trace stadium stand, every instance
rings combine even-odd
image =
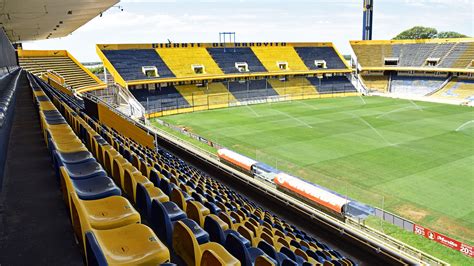
[[[456,43],[445,57],[443,61],[441,62],[440,67],[453,68],[468,68],[474,58],[474,42],[469,43]]]
[[[176,262],[182,261],[190,265],[202,263],[219,263],[216,265],[239,265],[246,262],[250,264],[257,260],[263,260],[284,265],[301,265],[305,263],[331,265],[354,265],[352,261],[318,240],[260,207],[203,172],[159,147],[156,152],[125,137],[118,132],[95,121],[82,111],[82,107],[72,99],[30,76],[48,142],[61,178],[66,205],[70,207],[73,227],[84,248],[86,258],[88,262],[128,263],[149,262],[162,263],[168,261],[176,254]],[[71,177],[71,165],[78,164],[85,165],[97,163],[96,171],[82,172],[78,177]],[[107,179],[110,184],[117,183],[128,200],[118,195],[121,191],[110,188],[105,190],[118,192],[104,193],[96,179]],[[104,206],[113,207],[115,211],[110,211],[106,220],[96,220],[94,215]],[[79,186],[93,186],[95,193],[88,192],[86,197],[95,198],[86,203],[81,197]],[[138,223],[139,219],[148,221],[153,231],[146,226]],[[65,141],[59,133],[77,137]],[[134,245],[122,251],[128,240]],[[130,204],[136,204],[139,216]],[[85,144],[77,140],[81,137]]]
[[[325,94],[342,93],[349,92],[349,93],[357,91],[350,81],[344,76],[332,76],[328,77],[321,78],[313,77],[307,78],[313,86],[315,86],[319,94]]]
[[[325,68],[330,69],[343,69],[347,67],[336,51],[334,47],[296,47],[294,48],[307,67],[312,70],[318,69],[322,68],[315,65],[315,60],[324,60],[326,64]]]
[[[450,80],[446,86],[432,95],[432,97],[439,98],[453,99],[457,99],[464,100],[470,102],[474,101],[474,80],[464,79],[452,78],[454,79]]]
[[[299,56],[293,47],[289,46],[263,47],[251,47],[252,50],[257,57],[264,66],[269,72],[275,72],[282,71],[277,62],[282,62],[287,63],[288,70],[295,71],[307,71],[308,69],[305,64]]]
[[[380,75],[361,75],[362,79],[366,87],[369,91],[376,91],[384,93],[388,91],[388,81],[389,77],[388,76]]]
[[[181,108],[189,107],[190,105],[182,95],[178,91],[174,86],[168,86],[166,87],[161,87],[149,90],[147,89],[131,89],[130,91],[139,102],[148,110],[165,110]]]
[[[423,68],[429,68],[464,69],[469,67],[472,61],[474,50],[474,39],[470,38],[464,38],[460,39],[444,39],[412,40],[369,41],[351,41],[351,45],[362,69],[373,68],[395,68],[400,67]],[[391,64],[387,65],[385,61],[387,59],[393,60]]]
[[[247,81],[240,81],[228,82],[228,89],[236,99],[240,101],[244,101],[262,99],[272,96],[278,95],[268,82],[265,80],[249,80]]]
[[[18,50],[20,66],[31,73],[37,75],[51,71],[63,78],[67,85],[75,89],[79,89],[99,87],[104,87],[104,83],[93,74],[75,59],[71,54],[64,50],[54,51]]]
[[[208,83],[204,86],[188,85],[179,85],[175,87],[184,98],[193,106],[194,110],[204,110],[217,108],[228,107],[229,102],[236,102],[235,97],[227,90],[227,86],[221,82],[217,82],[213,83]]]
[[[213,59],[205,48],[199,47],[195,47],[193,48],[160,48],[156,49],[156,50],[166,64],[177,77],[192,77],[198,75],[212,75],[223,74],[222,70],[219,67]],[[192,65],[202,65],[204,68],[203,73],[197,74],[193,69]]]
[[[436,77],[409,76],[393,76],[391,81],[390,92],[398,94],[409,94],[417,96],[423,96],[429,94],[434,91],[440,88],[442,84],[446,81],[446,78]]]
[[[168,77],[175,77],[175,76],[157,53],[154,49],[125,49],[123,50],[103,50],[103,52],[109,61],[122,77],[126,80],[133,80],[154,79]],[[156,66],[159,77],[148,76],[143,73],[142,68],[144,66]]]
[[[268,82],[277,93],[282,96],[289,95],[292,100],[303,99],[309,99],[317,96],[317,91],[314,85],[309,82],[307,78],[303,77],[294,77],[283,80],[275,79],[269,79]]]
[[[222,71],[226,74],[237,73],[242,73],[236,67],[236,63],[241,62],[248,64],[248,72],[268,72],[265,68],[255,55],[251,49],[247,47],[243,48],[230,48],[226,49],[222,48],[207,48],[207,50],[214,60],[219,66]]]

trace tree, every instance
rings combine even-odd
[[[439,32],[434,28],[424,27],[420,26],[416,26],[412,28],[404,31],[399,34],[395,37],[393,38],[394,40],[417,39],[425,39],[446,38],[464,38],[469,36],[466,36],[466,35],[451,31],[443,32]]]
[[[451,31],[446,31],[448,32],[439,32],[437,36],[437,38],[467,38],[468,36],[460,33]]]
[[[394,40],[415,39],[431,39],[436,38],[436,37],[438,33],[436,29],[435,28],[431,28],[419,26],[416,26],[412,28],[404,31],[399,34],[394,38],[393,37]]]

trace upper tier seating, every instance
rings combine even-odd
[[[428,77],[404,76],[392,76],[391,87],[390,89],[392,93],[407,94],[418,96],[423,96],[428,94],[440,88],[440,87],[447,78]]]
[[[91,86],[96,86],[100,84],[86,72],[70,58],[65,56],[49,56],[47,57],[19,57],[19,62],[21,67],[26,70],[35,75],[39,75],[42,73],[52,70],[57,73],[63,77],[67,85],[71,86],[75,89]]]
[[[295,47],[295,49],[298,54],[304,62],[307,67],[312,70],[318,69],[315,64],[315,60],[325,60],[326,62],[327,69],[346,69],[347,67],[336,52],[333,47]]]
[[[268,72],[265,68],[255,55],[250,48],[235,48],[235,52],[233,48],[227,48],[224,53],[224,48],[207,48],[209,53],[225,74],[236,73],[241,73],[235,66],[235,62],[244,62],[248,64],[248,68],[249,72]]]
[[[110,221],[101,225],[108,228],[93,228],[92,216],[74,194],[74,184],[69,183],[66,169],[61,166],[60,171],[70,193],[70,199],[66,198],[66,204],[70,203],[73,224],[78,234],[78,239],[84,238],[87,261],[91,263],[106,263],[113,264],[124,263],[135,264],[140,263],[159,264],[171,258],[178,264],[199,265],[253,265],[255,261],[284,265],[305,265],[309,263],[313,265],[355,265],[352,261],[305,232],[288,223],[217,181],[205,173],[158,146],[156,151],[138,144],[114,130],[95,121],[82,112],[80,107],[57,92],[58,97],[54,102],[65,116],[65,120],[71,123],[77,133],[110,175],[120,184],[124,193],[141,213],[141,219],[146,219],[155,232],[140,224],[124,225],[116,216],[110,217]],[[123,210],[129,213],[127,221],[133,221],[133,217],[137,217],[132,206]],[[50,122],[63,122],[59,114],[54,113]],[[55,108],[52,103],[40,103],[40,108]],[[79,157],[81,162],[93,160],[83,154]],[[138,172],[132,175],[125,169],[133,169]],[[97,203],[97,208],[106,205]],[[121,204],[128,203],[122,199]]]
[[[216,75],[223,74],[222,70],[219,67],[213,59],[208,52],[206,48],[195,47],[197,48],[160,48],[156,49],[156,50],[166,64],[175,75],[177,77],[190,77],[198,75]],[[192,65],[202,65],[204,68],[204,73],[200,74],[196,74],[193,69]]]
[[[162,110],[167,110],[181,108],[189,107],[190,105],[182,95],[178,92],[174,86],[170,86],[166,87],[158,88],[154,90],[140,89],[131,89],[130,91],[139,102],[148,110],[155,110],[158,112]]]
[[[356,92],[356,89],[348,79],[344,76],[333,76],[331,77],[325,77],[320,79],[316,77],[311,77],[307,79],[317,88],[318,93],[322,94],[333,93]]]
[[[386,67],[384,59],[389,58],[398,58],[398,64],[390,67],[427,67],[450,68],[468,68],[474,58],[474,41],[446,42],[439,43],[431,42],[407,43],[403,41],[383,44],[373,43],[368,42],[352,43],[352,47],[357,57],[359,63],[363,68],[372,67]],[[426,59],[434,59],[439,60],[436,66],[429,64]]]
[[[308,69],[293,47],[287,46],[260,47],[255,46],[251,48],[254,53],[266,69],[270,72],[278,71],[278,72],[282,71],[278,66],[277,62],[286,62],[288,65],[288,71],[307,71]]]
[[[466,68],[471,62],[474,58],[474,42],[469,43],[456,43],[449,53],[446,56],[442,62],[441,61],[440,67],[455,68]]]
[[[429,43],[426,44],[423,43],[419,44],[394,44],[392,47],[392,57],[398,57],[400,61],[399,62],[398,66],[405,67],[414,66],[418,66],[420,67],[424,65],[426,60],[437,46],[437,44]]]
[[[359,64],[363,67],[382,67],[384,64],[384,58],[388,57],[392,57],[392,50],[391,46],[387,44],[383,45],[378,44],[378,45],[372,44],[374,45],[364,45],[360,44],[354,45],[353,43],[352,47],[357,58]]]
[[[124,80],[128,81],[131,80],[156,79],[156,77],[150,77],[145,75],[142,70],[142,66],[155,66],[158,72],[159,78],[173,77],[175,76],[154,49],[128,49],[123,50],[104,50],[102,51]]]
[[[249,80],[244,82],[240,82],[236,81],[228,83],[228,89],[237,100],[242,101],[252,100],[265,98],[270,96],[274,96],[278,95],[276,92],[266,80]],[[223,84],[226,85],[226,83]]]

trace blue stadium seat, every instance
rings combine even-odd
[[[176,221],[182,220],[187,217],[184,211],[179,208],[174,202],[164,202],[162,203],[157,200],[152,201],[150,216],[150,224],[153,229],[157,234],[160,239],[164,240],[167,245],[171,247],[172,243],[172,238],[173,226]]]

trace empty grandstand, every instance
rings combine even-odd
[[[395,157],[402,147],[385,138],[377,129],[393,122],[385,117],[397,103],[371,102],[363,98],[366,92],[376,91],[382,94],[417,96],[472,102],[474,41],[470,39],[407,42],[384,41],[350,42],[358,59],[355,70],[330,42],[299,43],[281,42],[206,43],[96,44],[96,51],[104,66],[104,83],[66,50],[24,50],[21,43],[30,40],[64,37],[113,6],[123,11],[117,0],[37,1],[3,1],[0,21],[0,265],[258,265],[313,265],[336,266],[365,265],[449,265],[443,261],[366,224],[369,219],[381,212],[394,220],[396,215],[363,203],[344,194],[284,173],[282,169],[230,151],[231,157],[206,151],[203,147],[229,151],[215,141],[218,125],[209,120],[196,121],[210,130],[209,138],[198,135],[185,125],[174,126],[157,117],[184,113],[188,116],[208,113],[194,111],[235,112],[220,117],[223,121],[235,118],[246,127],[235,145],[251,149],[250,136],[257,135],[275,147],[281,146],[314,154],[323,153],[323,146],[308,152],[306,138],[336,147],[329,152],[331,156],[341,153],[343,143],[353,142],[355,148],[345,157],[364,166],[364,149],[385,149],[372,136],[385,140]],[[346,103],[334,107],[322,98],[345,97]],[[419,225],[404,219],[401,227],[411,234]],[[469,121],[448,133],[463,137],[471,133],[458,133]],[[294,113],[278,110],[282,103],[294,107]],[[202,146],[196,145],[169,131],[178,131]],[[350,112],[373,111],[364,119]],[[293,137],[295,128],[306,130],[303,137]],[[298,144],[284,143],[281,132]],[[460,242],[460,251],[472,257],[464,248],[473,248]],[[351,179],[359,167],[352,167],[347,175]],[[410,112],[416,103],[398,108]],[[275,134],[258,134],[274,127]],[[24,17],[41,9],[39,16]],[[434,106],[431,110],[442,113],[442,107]],[[347,169],[350,165],[343,164],[334,168]],[[301,161],[314,165],[309,158]],[[377,108],[388,108],[379,114]]]
[[[46,73],[50,73],[63,80],[62,84],[75,90],[84,91],[96,89],[101,89],[105,88],[105,84],[80,63],[69,53],[63,50],[57,51],[19,50],[18,54],[20,66],[31,73],[39,76]]]
[[[351,70],[342,57],[331,43],[236,43],[226,49],[221,43],[185,43],[181,44],[97,44],[97,51],[107,70],[121,86],[130,90],[144,107],[150,116],[226,107],[252,102],[253,103],[290,99],[320,97],[324,95],[340,93],[353,94],[358,92],[348,79]],[[297,86],[301,84],[305,84],[305,90]]]
[[[457,39],[412,40],[370,41],[350,41],[357,60],[357,66],[360,72],[359,77],[365,88],[370,93],[392,94],[397,97],[409,97],[458,104],[472,104],[472,95],[474,95],[474,87],[471,87],[469,81],[463,88],[470,87],[466,92],[462,93],[462,97],[438,97],[443,94],[439,92],[451,87],[450,79],[474,80],[474,71],[472,67],[474,43],[474,39],[470,38]]]

